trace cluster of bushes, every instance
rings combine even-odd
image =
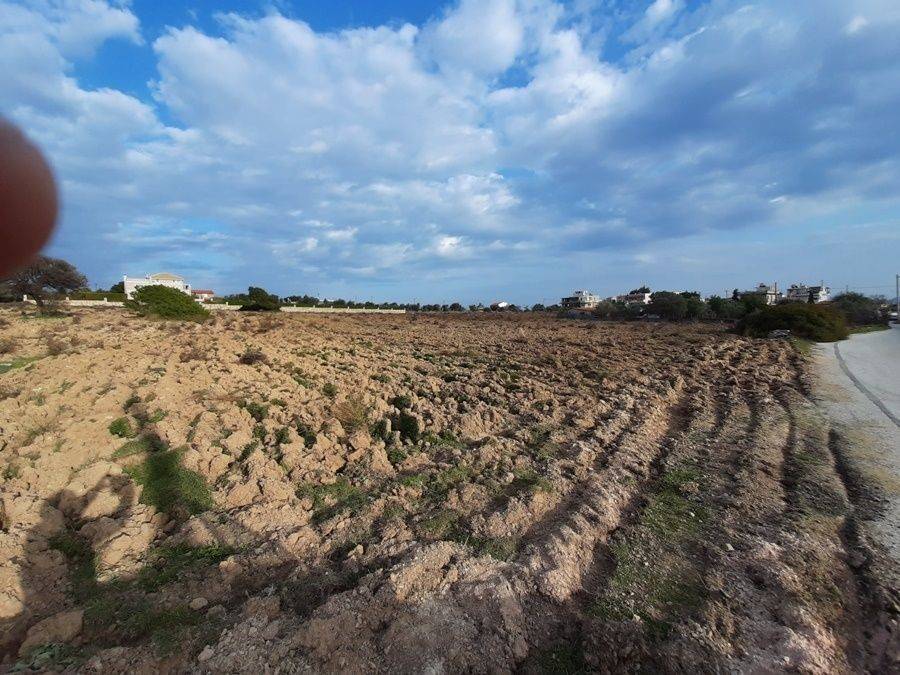
[[[822,342],[831,342],[847,338],[849,332],[845,315],[835,306],[831,304],[789,303],[765,307],[744,317],[738,324],[737,331],[744,335],[754,337],[765,337],[773,330],[790,330],[792,335],[811,340]]]
[[[627,320],[650,317],[673,321],[692,320],[713,320],[736,321],[736,331],[747,336],[764,337],[774,330],[790,330],[793,335],[816,341],[832,341],[846,338],[850,327],[883,324],[887,320],[884,299],[868,297],[858,293],[843,293],[830,302],[817,304],[790,302],[769,306],[762,297],[754,294],[735,294],[730,298],[713,296],[704,301],[698,293],[660,291],[652,294],[650,305],[629,305],[620,302],[603,301],[593,311],[599,318]]]
[[[595,315],[601,318],[630,320],[650,316],[672,321],[691,320],[737,320],[765,306],[764,301],[757,296],[747,295],[740,298],[723,298],[715,295],[704,301],[698,292],[681,292],[659,291],[651,295],[650,305],[629,304],[608,300],[603,301],[593,310]]]
[[[209,317],[209,312],[189,296],[179,290],[159,285],[150,285],[138,288],[133,294],[133,299],[126,302],[126,306],[143,316],[149,316],[158,318],[182,320],[203,321]]]

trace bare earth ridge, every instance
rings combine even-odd
[[[208,324],[156,322],[109,310],[85,310],[61,319],[38,319],[4,308],[0,318],[0,430],[0,625],[2,665],[88,672],[773,672],[887,672],[898,667],[897,600],[891,561],[868,531],[875,501],[855,463],[852,440],[816,404],[809,362],[787,342],[741,339],[714,327],[577,322],[538,316],[218,316]]]

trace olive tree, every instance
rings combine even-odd
[[[67,293],[87,287],[87,279],[70,263],[64,260],[41,255],[6,279],[5,282],[9,289],[19,296],[27,295],[34,299],[38,307],[43,309],[47,301],[53,296]]]

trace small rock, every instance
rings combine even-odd
[[[191,601],[189,605],[191,609],[196,610],[200,610],[207,606],[208,602],[206,598],[202,597],[196,597]]]
[[[727,543],[724,545],[724,549],[729,552],[733,552],[734,551],[734,547],[729,543]]]
[[[68,643],[80,634],[83,626],[83,610],[70,610],[53,615],[33,625],[27,632],[26,637],[19,649],[19,655],[23,656],[35,647],[55,643]]]
[[[277,596],[262,597],[258,596],[249,598],[244,605],[244,612],[247,617],[265,617],[268,621],[280,615],[280,600]]]
[[[207,645],[201,652],[198,657],[199,662],[204,662],[210,659],[214,655],[214,651],[211,646]]]
[[[220,605],[214,605],[207,610],[206,616],[212,620],[222,619],[226,614],[226,610],[224,606]]]

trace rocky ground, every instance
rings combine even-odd
[[[872,502],[840,437],[811,401],[805,358],[786,341],[747,340],[713,327],[583,322],[536,316],[397,316],[219,315],[206,324],[149,321],[115,310],[84,310],[62,318],[38,318],[7,307],[0,316],[0,669],[96,672],[718,672],[887,672],[898,667],[897,599],[892,567],[867,534]]]

